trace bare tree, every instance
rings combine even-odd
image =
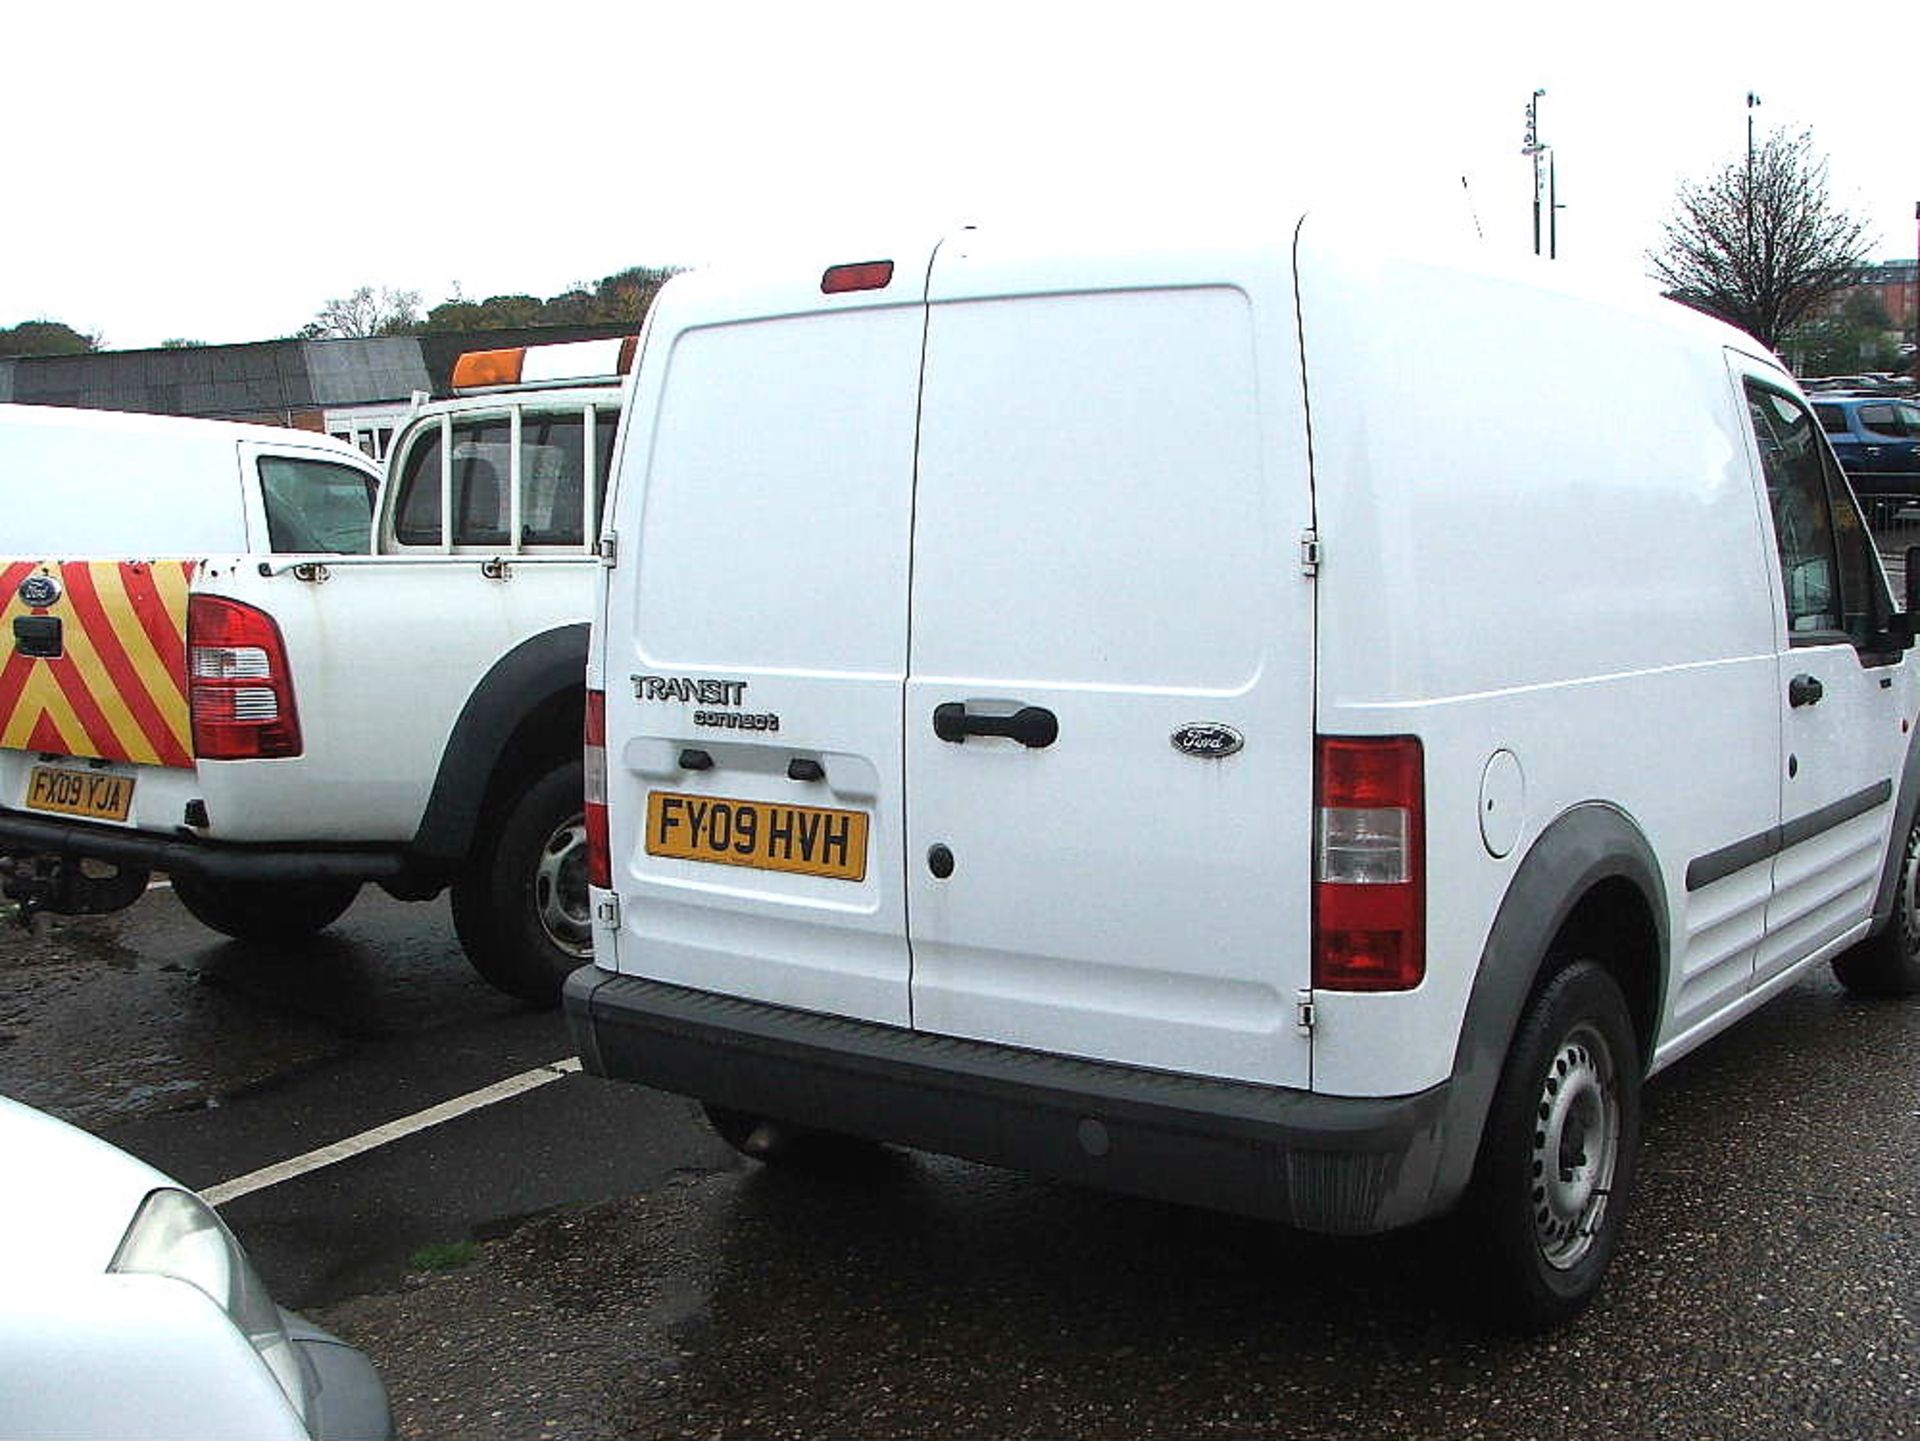
[[[1777,348],[1787,332],[1852,282],[1867,253],[1867,224],[1843,212],[1829,197],[1826,159],[1813,151],[1811,133],[1793,136],[1777,131],[1749,156],[1732,163],[1704,183],[1681,185],[1660,247],[1647,253],[1653,274],[1675,298],[1739,326],[1770,347]]]
[[[328,300],[313,320],[300,331],[301,339],[360,338],[408,332],[420,324],[419,308],[420,298],[418,291],[396,291],[384,288],[377,292],[371,286],[361,286],[347,297]]]

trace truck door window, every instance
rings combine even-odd
[[[258,465],[272,551],[279,553],[323,552],[362,555],[370,550],[374,482],[367,474],[340,464],[287,456],[261,456]]]
[[[503,416],[479,421],[456,421],[453,426],[452,502],[454,515],[452,540],[455,545],[501,545],[509,542],[510,486],[512,471],[511,422]]]
[[[1891,606],[1861,514],[1811,415],[1801,403],[1786,394],[1749,380],[1745,388],[1771,504],[1791,637],[1802,643],[1820,634],[1843,633],[1856,645],[1865,649],[1884,628]]]
[[[584,532],[584,506],[586,475],[584,410],[565,414],[544,414],[528,411],[522,414],[521,473],[521,543],[528,545],[580,545]]]
[[[399,477],[394,514],[395,539],[401,544],[437,546],[442,543],[441,490],[441,430],[436,425],[417,433],[405,457]]]
[[[604,495],[619,409],[594,406],[591,487],[592,511],[588,511],[587,405],[545,412],[531,404],[519,407],[519,451],[515,465],[512,414],[497,413],[451,420],[451,543],[456,546],[579,547]],[[442,427],[419,431],[402,458],[395,482],[394,536],[401,545],[437,547],[444,542],[440,484]],[[512,536],[513,482],[519,483],[519,537]]]

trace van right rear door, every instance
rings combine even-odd
[[[1288,257],[1144,253],[1126,263],[1002,250],[983,232],[943,245],[932,270],[914,523],[910,670],[905,691],[907,888],[916,1029],[1120,1064],[1305,1087],[1311,1046],[1296,1019],[1309,976],[1314,636],[1313,585],[1300,563],[1311,507]]]

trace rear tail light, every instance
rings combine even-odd
[[[190,711],[195,755],[200,759],[221,760],[294,757],[302,754],[302,742],[285,648],[279,629],[272,617],[254,607],[216,596],[194,595],[189,599],[187,631]]]
[[[891,260],[836,265],[826,270],[822,275],[821,288],[823,294],[835,294],[884,289],[891,284],[894,266]]]
[[[605,889],[611,888],[610,841],[607,804],[607,778],[605,744],[605,693],[599,690],[589,690],[587,694],[584,755],[588,882],[590,886]]]
[[[1418,987],[1425,973],[1424,838],[1423,756],[1419,740],[1409,737],[1373,738],[1321,737],[1318,742],[1315,859],[1314,987],[1350,991],[1397,991]]]

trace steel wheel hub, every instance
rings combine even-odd
[[[1915,908],[1920,901],[1920,830],[1914,830],[1909,836],[1898,879],[1895,921],[1899,928],[1899,938],[1903,953],[1910,958],[1920,955],[1920,912]]]
[[[1537,1108],[1531,1162],[1531,1198],[1536,1240],[1546,1261],[1557,1269],[1568,1269],[1580,1262],[1591,1248],[1603,1219],[1618,1158],[1620,1116],[1611,1054],[1604,1039],[1589,1026],[1580,1026],[1565,1037],[1548,1068]]]
[[[592,952],[587,878],[587,843],[584,817],[575,817],[557,828],[543,847],[534,880],[534,902],[541,926],[551,941],[563,951],[585,960]]]

